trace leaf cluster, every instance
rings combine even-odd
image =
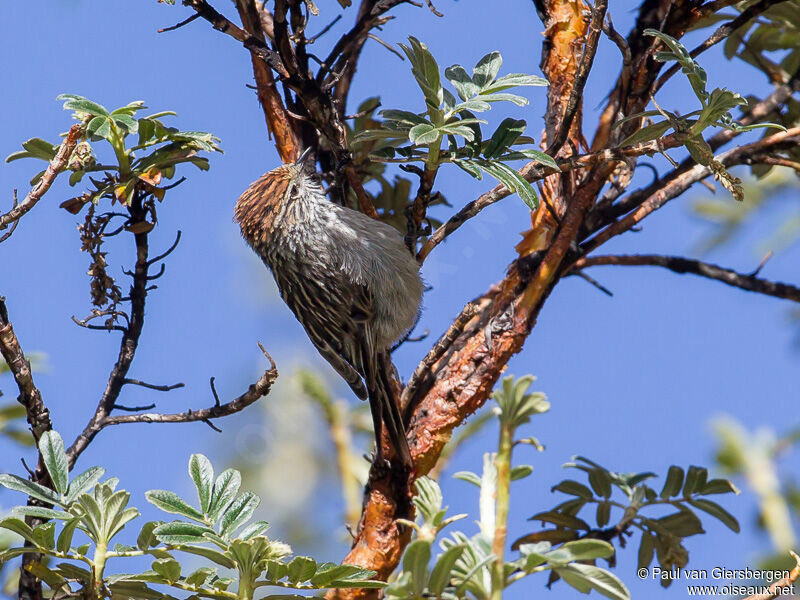
[[[452,162],[477,179],[481,179],[485,172],[522,198],[533,210],[538,204],[538,199],[532,186],[506,163],[517,160],[531,160],[558,170],[556,162],[545,153],[528,148],[514,148],[523,144],[531,144],[533,140],[523,135],[526,125],[525,121],[511,118],[504,119],[490,137],[484,137],[481,127],[486,121],[476,117],[476,113],[489,111],[493,102],[509,102],[519,106],[527,105],[528,99],[507,91],[516,87],[548,85],[546,79],[532,75],[512,74],[498,77],[502,62],[501,54],[495,51],[481,58],[469,74],[462,65],[449,66],[444,72],[444,77],[453,87],[455,94],[443,86],[441,73],[437,62],[425,44],[410,36],[408,45],[400,44],[412,67],[412,73],[424,97],[426,110],[418,113],[390,108],[379,112],[383,119],[374,127],[361,130],[352,139],[354,146],[383,139],[385,144],[373,148],[370,154],[372,159],[405,163],[420,162],[433,172],[443,163]]]
[[[59,433],[51,431],[42,435],[38,449],[53,485],[53,489],[12,474],[0,474],[0,486],[21,492],[38,501],[42,505],[14,507],[11,516],[0,521],[0,527],[18,535],[37,552],[49,557],[64,560],[52,566],[40,560],[31,568],[53,591],[54,597],[59,593],[75,593],[90,598],[173,598],[149,586],[156,584],[191,592],[191,598],[252,598],[256,588],[267,586],[307,590],[334,588],[383,587],[383,582],[373,580],[374,572],[352,566],[318,562],[310,557],[291,557],[290,546],[265,536],[269,525],[264,521],[249,522],[261,499],[250,491],[240,492],[241,476],[237,470],[228,469],[215,478],[211,464],[202,454],[191,455],[189,473],[197,491],[198,508],[171,491],[153,489],[145,494],[148,501],[165,512],[178,515],[188,520],[148,522],[140,528],[135,546],[111,542],[140,512],[129,505],[130,493],[116,489],[118,481],[115,477],[101,482],[105,470],[96,466],[69,480],[68,459]],[[147,556],[154,558],[150,570],[139,573],[103,575],[108,559]],[[174,555],[175,550],[202,557],[215,565],[202,567],[183,575],[181,562]],[[12,547],[0,553],[0,563],[31,551],[31,547]],[[236,578],[222,577],[216,572],[219,567],[235,570]],[[89,543],[73,542],[78,531]],[[235,582],[239,590],[235,593],[227,590]],[[266,596],[284,599],[294,596]]]
[[[541,543],[566,544],[576,540],[593,539],[618,540],[623,548],[633,529],[641,532],[638,554],[638,568],[647,568],[655,558],[663,569],[683,568],[688,564],[689,554],[683,544],[685,538],[705,533],[697,511],[713,516],[735,532],[739,531],[738,521],[723,507],[707,498],[712,495],[739,492],[727,479],[708,479],[708,469],[695,466],[685,469],[672,465],[669,470],[660,492],[644,483],[657,476],[653,472],[631,473],[613,472],[584,457],[577,457],[565,466],[585,472],[589,485],[568,478],[551,489],[573,497],[552,509],[532,516],[529,520],[542,522],[547,528],[521,537],[514,542],[514,547]],[[594,506],[595,527],[578,514],[587,506]],[[668,586],[672,581],[662,579],[662,585]],[[616,521],[612,521],[612,513],[616,513]],[[664,514],[665,509],[674,509]],[[622,500],[617,499],[621,492]]]
[[[72,112],[73,118],[84,123],[84,140],[76,148],[69,160],[67,167],[72,172],[69,179],[70,186],[76,186],[88,173],[103,172],[103,178],[88,177],[93,185],[89,191],[63,203],[62,207],[75,214],[88,202],[96,204],[104,197],[128,206],[137,191],[163,200],[166,187],[158,187],[163,179],[173,179],[177,164],[190,163],[203,170],[209,170],[208,158],[198,156],[199,152],[221,151],[218,138],[207,132],[193,131],[182,131],[164,124],[161,118],[176,115],[174,111],[163,111],[138,118],[137,113],[146,108],[144,101],[135,101],[111,111],[96,102],[75,94],[62,94],[56,99],[64,101],[63,108]],[[60,147],[40,138],[32,138],[22,144],[23,150],[7,156],[6,163],[28,157],[50,162]],[[95,152],[95,143],[106,141],[113,151],[115,160],[106,164],[98,164]],[[30,181],[33,186],[45,172],[41,171]],[[129,137],[136,135],[136,142],[129,147],[127,141]]]

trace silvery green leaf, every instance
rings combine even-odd
[[[424,591],[428,576],[427,566],[431,556],[431,548],[429,540],[415,539],[406,549],[403,559],[403,571],[411,574],[411,579],[414,593],[417,597]]]
[[[462,555],[466,548],[466,544],[457,544],[450,547],[439,556],[434,567],[431,572],[428,585],[430,593],[437,597],[440,597],[445,588],[449,583],[452,577],[452,572],[455,564]]]
[[[476,98],[489,103],[494,102],[507,101],[519,106],[525,106],[529,104],[528,99],[519,95],[507,93],[495,93],[491,94],[482,94]]]
[[[50,519],[69,520],[75,516],[70,513],[63,511],[34,506],[16,506],[12,511],[13,515],[18,516],[17,515],[34,517],[46,519]]]
[[[287,566],[287,578],[290,582],[295,584],[309,580],[313,576],[316,571],[316,562],[313,558],[300,556],[297,556],[290,561]]]
[[[239,535],[238,538],[243,540],[247,540],[251,538],[262,534],[268,530],[270,526],[268,522],[261,520],[263,521],[257,521],[245,527]]]
[[[244,492],[234,500],[221,516],[220,525],[220,534],[224,537],[231,534],[240,526],[251,517],[260,502],[260,498],[252,492]]]
[[[700,133],[706,128],[714,124],[721,119],[733,108],[740,105],[747,105],[747,100],[740,95],[724,88],[716,88],[711,93],[707,100],[707,104],[700,114],[697,121],[690,129],[691,134],[696,135]]]
[[[456,105],[453,109],[453,113],[456,114],[466,110],[480,112],[484,112],[490,110],[491,108],[490,104],[485,100],[476,98],[472,98]]]
[[[409,111],[390,109],[380,111],[380,114],[388,121],[395,121],[399,123],[407,124],[412,126],[414,125],[428,122],[425,117]]]
[[[52,490],[37,483],[32,482],[12,474],[0,474],[0,486],[16,491],[22,492],[37,499],[50,504],[61,504],[59,496]]]
[[[455,88],[460,98],[465,101],[477,94],[480,90],[479,86],[475,84],[470,76],[461,65],[452,65],[445,70],[445,76]]]
[[[401,44],[399,45],[408,58],[412,66],[412,72],[425,96],[427,104],[433,109],[438,109],[443,100],[443,95],[438,64],[426,46],[413,36],[409,36],[411,47]]]
[[[517,73],[513,73],[504,76],[497,79],[490,85],[483,89],[484,94],[494,93],[515,87],[526,86],[546,86],[550,84],[546,79],[536,76]]]
[[[63,527],[61,532],[58,537],[56,544],[56,549],[60,552],[67,553],[70,549],[74,533],[80,522],[80,517],[74,517],[74,518],[66,522]]]
[[[66,503],[70,504],[76,500],[79,495],[86,492],[94,486],[98,482],[105,472],[104,468],[95,466],[88,469],[79,475],[73,478],[72,482],[69,484],[66,496]]]
[[[98,116],[108,116],[109,112],[102,106],[81,96],[70,94],[61,94],[55,99],[60,100],[65,100],[63,107],[66,110],[73,110],[77,112]]]
[[[169,513],[178,514],[199,522],[204,522],[204,515],[196,509],[192,507],[176,494],[166,490],[150,490],[145,493],[146,499],[152,504],[162,510]]]
[[[153,533],[160,542],[170,545],[197,544],[206,542],[205,533],[214,531],[200,525],[177,521],[168,523],[164,523],[154,528]]]
[[[63,496],[67,493],[69,468],[63,441],[60,435],[55,431],[50,430],[43,433],[39,441],[39,449],[44,463],[50,476],[56,491]]]
[[[474,83],[482,89],[494,81],[499,71],[502,64],[502,56],[498,51],[494,51],[481,58],[473,69],[473,75],[472,79]]]
[[[481,478],[476,474],[472,472],[468,471],[460,471],[453,474],[453,478],[468,482],[473,484],[480,488],[481,484]]]
[[[22,520],[17,518],[11,517],[0,520],[0,528],[5,529],[17,534],[27,541],[35,544],[35,539],[33,535],[33,529]]]
[[[212,497],[212,492],[214,475],[213,468],[209,460],[203,454],[192,454],[189,463],[189,473],[196,487],[201,510],[204,514],[208,514]]]
[[[414,126],[409,132],[408,137],[411,142],[417,145],[425,145],[434,143],[442,137],[442,133],[432,125],[428,123],[425,123]]]

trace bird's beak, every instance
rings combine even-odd
[[[295,162],[296,167],[303,167],[311,155],[312,157],[312,147],[307,147],[302,153],[299,158]]]

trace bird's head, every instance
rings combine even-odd
[[[270,231],[281,213],[281,208],[287,203],[299,197],[306,197],[310,194],[320,194],[321,190],[313,174],[309,172],[313,154],[311,148],[307,148],[295,162],[284,164],[266,173],[253,183],[238,199],[235,208],[235,221],[240,225],[243,235],[249,240],[262,236]]]

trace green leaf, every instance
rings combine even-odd
[[[69,94],[61,94],[55,99],[60,100],[65,100],[63,107],[66,110],[73,110],[77,112],[98,116],[108,116],[109,112],[102,106],[81,96]]]
[[[23,520],[11,517],[0,520],[0,528],[6,529],[15,533],[31,543],[35,543],[35,539],[33,535],[33,531],[31,527],[26,524]]]
[[[638,553],[638,569],[644,569],[648,568],[652,561],[654,556],[655,546],[655,540],[653,535],[645,531],[643,532]]]
[[[460,471],[453,474],[453,478],[468,482],[473,484],[480,488],[481,484],[481,478],[476,474],[472,472],[468,471]]]
[[[438,64],[425,45],[413,36],[409,36],[411,47],[401,44],[399,45],[408,58],[412,66],[412,72],[426,99],[428,106],[435,110],[443,103],[443,95]]]
[[[482,94],[494,93],[515,87],[528,86],[548,86],[549,82],[544,78],[536,76],[517,73],[512,73],[496,79],[491,85],[484,87]]]
[[[530,465],[518,465],[520,466],[513,467],[510,472],[510,477],[511,481],[515,481],[526,477],[530,475],[533,471],[533,467]]]
[[[455,88],[460,98],[465,101],[476,95],[480,90],[479,86],[475,84],[470,76],[461,65],[452,65],[445,70],[445,76]]]
[[[165,490],[150,490],[145,493],[146,500],[155,506],[165,512],[181,515],[196,521],[204,522],[204,515],[189,505],[175,493]]]
[[[154,530],[165,522],[160,521],[150,521],[143,525],[137,538],[137,546],[140,550],[145,551],[152,547],[158,545],[158,541],[154,533]]]
[[[287,566],[287,577],[290,582],[295,584],[309,580],[316,573],[316,561],[312,558],[299,556],[292,559]]]
[[[454,160],[453,163],[454,164],[476,179],[481,180],[483,176],[481,170],[474,164],[469,161],[463,160]],[[466,481],[471,481],[462,477],[461,477],[457,477]],[[462,474],[468,472],[458,472]],[[453,476],[456,477],[457,474]]]
[[[483,153],[485,158],[490,159],[498,157],[522,135],[526,127],[526,122],[523,120],[519,120],[511,118],[506,118],[500,124],[492,136]]]
[[[449,547],[437,560],[435,565],[431,572],[428,584],[430,593],[439,598],[451,579],[455,564],[467,548],[467,544],[458,544]]]
[[[61,504],[59,496],[52,490],[37,483],[32,482],[12,474],[0,474],[0,485],[12,490],[22,492],[34,498],[50,504]]]
[[[33,537],[37,546],[50,550],[55,549],[56,540],[55,539],[55,521],[50,521],[33,527]]]
[[[192,554],[204,557],[226,568],[234,568],[236,564],[227,554],[223,553],[218,550],[211,548],[199,546],[181,546],[181,551]]]
[[[473,69],[473,75],[472,80],[478,86],[483,89],[493,82],[498,74],[503,61],[500,52],[494,51],[481,58]]]
[[[592,469],[588,474],[589,483],[596,495],[608,499],[611,495],[611,476],[605,469]]]
[[[669,466],[667,477],[660,495],[661,499],[666,499],[670,497],[677,496],[680,492],[684,479],[684,472],[682,468],[675,465]]]
[[[17,515],[34,517],[46,519],[50,519],[69,520],[75,516],[70,513],[63,511],[34,506],[15,506],[11,514]]]
[[[593,498],[592,491],[584,485],[574,480],[565,480],[551,488],[551,491],[558,491],[583,498],[589,499]]]
[[[424,590],[428,577],[428,573],[427,566],[430,560],[431,554],[431,546],[430,542],[421,539],[417,539],[408,546],[404,555],[403,562],[403,571],[411,574],[411,580],[414,592],[417,596],[421,595]]]
[[[687,497],[696,492],[703,487],[704,487],[707,479],[707,469],[695,466],[690,466],[686,475],[685,482],[683,488],[683,495]]]
[[[192,454],[189,463],[189,473],[194,483],[197,490],[200,506],[203,514],[208,514],[211,502],[213,482],[214,475],[212,466],[209,460],[203,454]]]
[[[61,574],[49,568],[37,561],[33,561],[25,567],[37,578],[43,580],[52,590],[62,588],[67,581]]]
[[[138,132],[138,128],[139,122],[127,114],[112,114],[111,118],[115,124],[123,130],[127,134],[134,134]]]
[[[180,578],[181,570],[181,566],[179,562],[172,558],[168,558],[164,559],[158,559],[152,563],[151,568],[169,582],[170,584],[176,581]]]
[[[697,121],[690,129],[691,135],[698,135],[706,128],[715,124],[734,107],[747,104],[747,100],[738,94],[729,90],[722,88],[717,88],[712,91],[708,99],[707,104],[699,116]]]
[[[252,492],[245,492],[235,499],[222,516],[220,523],[220,534],[224,537],[231,534],[240,526],[251,517],[260,502],[260,498]]]
[[[648,142],[662,137],[672,126],[671,121],[666,120],[642,127],[623,140],[620,145],[623,146],[629,146]]]
[[[610,518],[610,514],[611,504],[607,502],[600,502],[597,507],[596,514],[596,519],[598,527],[602,528],[606,526],[609,522]]]
[[[267,531],[270,526],[268,522],[261,520],[250,524],[242,530],[238,536],[239,539],[243,540],[247,540],[260,535]]]
[[[56,549],[60,552],[67,552],[70,550],[74,533],[80,522],[80,518],[76,517],[66,522],[59,535],[56,544]]]
[[[588,531],[592,528],[585,521],[572,515],[556,511],[547,511],[536,514],[527,520],[544,522],[571,529]]]
[[[705,499],[696,499],[694,500],[688,500],[689,504],[713,516],[719,520],[730,529],[736,533],[740,533],[740,527],[737,519],[722,507],[716,503]]]
[[[86,492],[96,485],[105,472],[104,468],[95,466],[88,469],[79,475],[73,478],[72,482],[69,484],[66,496],[66,504],[70,504],[76,500],[79,495]]]
[[[607,558],[611,556],[615,553],[614,547],[609,543],[601,540],[591,539],[583,539],[581,540],[571,541],[564,544],[554,552],[561,552],[566,551],[571,557],[570,561],[592,560],[598,558]]]
[[[725,479],[711,479],[699,491],[700,494],[705,495],[732,493],[739,494],[740,492],[733,483]]]
[[[425,145],[434,143],[441,138],[442,134],[439,130],[429,123],[423,123],[410,128],[408,136],[410,141],[417,145]]]
[[[592,589],[613,600],[630,600],[630,594],[625,585],[615,576],[606,570],[590,565],[576,563],[554,569],[568,584],[583,593],[587,593]]]
[[[503,163],[498,161],[480,160],[474,162],[482,169],[508,188],[513,193],[517,193],[532,212],[538,207],[539,201],[534,188],[514,169]]]
[[[59,494],[66,495],[68,488],[68,478],[69,470],[68,461],[61,436],[55,431],[45,431],[41,436],[39,443],[39,448],[42,458],[56,490]]]
[[[510,102],[518,106],[525,106],[529,104],[528,99],[519,95],[508,93],[495,93],[491,94],[480,94],[475,100],[483,101],[487,103],[499,102],[503,101]]]
[[[212,523],[216,523],[222,514],[230,505],[238,493],[241,483],[241,476],[240,472],[234,469],[227,469],[218,476],[214,484],[211,503],[209,511],[209,518]]]
[[[165,544],[172,545],[195,544],[204,543],[208,541],[204,536],[205,533],[215,533],[211,529],[195,524],[177,521],[161,524],[154,528],[153,533],[158,540]]]
[[[28,152],[31,157],[38,158],[49,161],[53,159],[57,153],[60,145],[54,145],[47,141],[40,138],[32,138],[22,143],[22,147]],[[11,162],[8,158],[6,162]]]
[[[103,116],[96,116],[90,120],[87,126],[87,134],[94,137],[110,140],[111,136],[111,119]]]
[[[411,126],[428,122],[425,117],[409,111],[391,109],[388,109],[380,111],[380,115],[384,117],[387,121],[392,121]]]
[[[701,534],[705,532],[699,519],[694,513],[688,510],[682,510],[680,511],[655,520],[656,523],[677,537],[689,537],[693,535]]]

